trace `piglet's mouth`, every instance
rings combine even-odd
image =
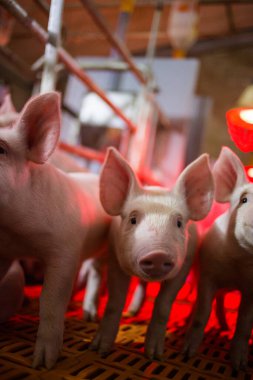
[[[146,274],[142,272],[140,276],[143,280],[151,282],[160,282],[166,280],[168,276],[163,274],[155,274],[151,276],[149,276]]]

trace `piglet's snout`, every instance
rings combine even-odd
[[[148,276],[152,278],[158,278],[163,277],[169,273],[173,268],[175,264],[174,263],[172,259],[167,255],[165,253],[159,252],[153,252],[147,255],[146,255],[140,259],[139,264],[140,267],[143,272]]]

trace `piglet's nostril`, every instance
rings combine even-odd
[[[139,265],[141,269],[144,273],[150,277],[155,278],[163,277],[167,274],[172,270],[174,266],[174,262],[170,258],[169,259],[167,254],[160,252],[154,252],[145,256],[139,261]]]
[[[153,266],[153,262],[149,260],[143,260],[141,264],[142,268],[143,267],[151,268]]]

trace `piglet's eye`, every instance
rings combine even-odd
[[[134,212],[133,210],[130,214],[129,212],[128,219],[128,223],[132,225],[137,225],[139,222],[140,221],[139,212],[134,210]]]
[[[247,197],[244,196],[241,200],[241,203],[247,203],[248,200]]]
[[[178,219],[177,222],[177,227],[180,228],[182,227],[182,221]]]
[[[6,155],[7,153],[6,149],[4,149],[4,148],[0,146],[0,155]]]
[[[130,219],[130,223],[133,225],[134,225],[138,222],[137,221],[136,217],[131,217]]]

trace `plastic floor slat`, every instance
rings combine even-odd
[[[22,309],[20,313],[5,324],[0,325],[0,380],[30,380],[34,379],[45,380],[76,380],[80,379],[89,380],[160,380],[170,379],[175,380],[221,380],[230,379],[249,380],[253,379],[253,353],[251,348],[250,350],[248,371],[235,373],[231,367],[228,354],[230,343],[231,334],[220,333],[214,322],[206,332],[203,342],[196,356],[190,359],[184,358],[180,351],[186,329],[185,324],[186,313],[182,310],[183,304],[181,300],[175,302],[166,337],[165,346],[164,361],[150,361],[143,354],[147,319],[151,314],[153,298],[150,296],[146,305],[138,317],[127,319],[123,319],[114,349],[105,359],[87,349],[97,329],[97,323],[85,323],[81,318],[80,307],[81,303],[80,299],[72,301],[66,320],[64,338],[64,345],[62,353],[55,368],[49,371],[45,369],[33,369],[31,365],[35,339],[38,326],[38,297],[31,298]],[[229,307],[229,322],[232,330],[235,322],[236,309]],[[187,301],[185,307],[190,310],[191,306]]]

